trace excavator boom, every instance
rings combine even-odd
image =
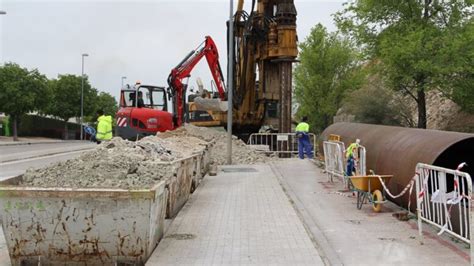
[[[186,105],[185,99],[186,95],[186,84],[183,83],[184,79],[189,78],[192,71],[198,62],[204,57],[205,57],[216,85],[218,92],[220,101],[225,101],[226,97],[226,89],[222,72],[219,62],[219,57],[217,48],[214,41],[210,36],[206,36],[205,41],[194,50],[189,53],[171,72],[168,78],[168,83],[173,92],[176,120],[177,126],[181,126],[184,120],[184,108]]]

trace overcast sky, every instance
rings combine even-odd
[[[90,56],[85,59],[85,71],[94,87],[118,97],[122,75],[127,77],[126,83],[133,83],[137,80],[141,80],[143,84],[149,84],[165,86],[167,77],[173,67],[180,62],[185,55],[203,41],[206,35],[210,35],[215,41],[219,49],[221,65],[225,68],[227,64],[226,55],[226,23],[229,13],[229,0],[204,1],[196,0],[113,1],[109,0],[59,0],[53,1],[31,0],[0,0],[0,10],[7,11],[7,15],[0,16],[0,62],[15,62],[24,67],[37,69],[51,79],[65,73],[81,75],[81,54],[87,52]],[[298,12],[297,25],[299,40],[303,41],[315,24],[321,23],[331,31],[335,30],[331,15],[342,8],[343,0],[294,0]],[[195,86],[195,77],[201,77],[208,88],[212,79],[204,59],[195,69],[189,84]],[[252,0],[246,0],[247,11]]]

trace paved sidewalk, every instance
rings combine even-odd
[[[255,166],[224,167],[224,169],[253,168],[256,172],[220,172],[216,177],[207,176],[172,223],[164,238],[154,252],[146,265],[323,265],[323,262],[300,220],[270,167],[261,165]]]
[[[391,203],[385,203],[381,213],[374,213],[370,205],[364,205],[361,210],[356,210],[356,197],[349,193],[338,192],[344,187],[340,180],[333,183],[327,182],[327,176],[321,170],[308,160],[289,159],[272,165],[281,180],[283,186],[293,201],[305,223],[323,249],[326,256],[333,265],[341,264],[350,265],[469,265],[469,246],[459,241],[454,241],[446,233],[439,237],[436,231],[424,224],[424,245],[420,245],[416,220],[406,222],[397,220],[391,214],[402,209]]]

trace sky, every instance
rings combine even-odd
[[[8,15],[0,15],[0,63],[13,62],[30,69],[35,68],[50,78],[55,78],[60,74],[81,74],[81,55],[86,52],[90,56],[85,58],[85,71],[93,87],[109,93],[118,98],[121,85],[121,76],[127,76],[125,83],[134,84],[138,79],[144,84],[167,86],[166,81],[171,69],[175,66],[208,35],[214,39],[219,50],[221,66],[226,69],[227,62],[226,22],[229,16],[229,0],[142,0],[135,1],[89,0],[57,0],[53,1],[35,0],[0,0],[0,10],[6,11]],[[330,15],[343,8],[343,0],[294,0],[297,11],[297,33],[300,41],[304,40],[314,25],[320,23],[327,27],[330,32],[336,28]],[[211,74],[204,59],[196,66],[188,85],[196,87],[195,78],[201,77],[206,88],[210,87]],[[249,12],[251,0],[245,0],[245,9]]]

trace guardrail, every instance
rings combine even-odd
[[[417,211],[420,242],[423,243],[422,225],[422,221],[432,225],[440,229],[438,236],[445,232],[471,245],[471,262],[474,257],[474,249],[471,240],[474,232],[471,229],[470,223],[474,218],[471,208],[472,182],[469,174],[460,171],[419,163],[416,168]]]
[[[263,152],[276,154],[282,157],[298,157],[298,138],[296,137],[296,133],[255,133],[250,135],[247,144],[252,147],[259,151]],[[310,140],[313,148],[313,153],[316,149],[316,145],[317,143],[315,134],[309,133]]]

